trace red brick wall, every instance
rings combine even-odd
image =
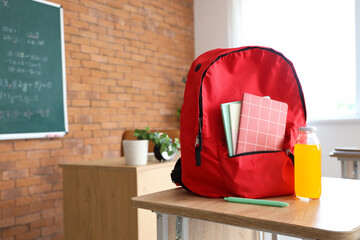
[[[193,9],[193,0],[53,0],[63,6],[64,12],[68,107],[69,133],[65,138],[4,141],[0,141],[0,239],[5,240],[46,239],[63,239],[62,192],[61,170],[57,165],[64,162],[96,160],[104,158],[120,157],[121,134],[126,129],[149,126],[151,128],[172,128],[179,127],[179,121],[175,114],[177,108],[181,106],[184,86],[181,80],[186,74],[194,56]]]

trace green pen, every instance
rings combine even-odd
[[[226,197],[223,199],[229,202],[241,203],[250,204],[262,205],[280,207],[284,207],[289,206],[289,204],[285,202],[275,201],[266,200],[256,199],[241,198],[235,197]]]

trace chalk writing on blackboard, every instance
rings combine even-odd
[[[7,78],[1,78],[0,76],[0,90],[5,89],[9,91],[12,90],[14,91],[19,90],[22,92],[26,93],[28,91],[33,91],[31,92],[37,91],[39,92],[43,90],[47,90],[52,88],[53,84],[51,81],[45,82],[38,80],[33,82],[24,80],[18,80],[14,79],[10,80]]]
[[[41,39],[39,31],[28,31],[24,33],[18,28],[13,27],[6,25],[1,28],[2,33],[1,38],[1,39],[8,42],[15,44],[24,43],[28,45],[37,46],[44,46],[45,44],[45,40]]]
[[[0,101],[7,102],[5,103],[12,104],[19,103],[28,105],[33,104],[39,102],[40,96],[37,94],[27,94],[11,93],[3,91],[0,91]]]
[[[4,26],[2,27],[2,31],[3,33],[7,33],[11,34],[15,33],[15,34],[19,32],[20,30],[16,28],[13,28],[8,26]]]
[[[9,1],[10,0],[0,0],[0,8],[10,8]]]
[[[38,108],[40,109],[31,110],[27,109],[22,111],[16,109],[10,110],[0,110],[0,120],[9,120],[21,118],[24,118],[29,120],[36,115],[41,117],[42,118],[48,118],[50,115],[50,109],[46,108],[47,109],[42,109]]]
[[[21,73],[33,75],[42,75],[42,72],[43,64],[48,62],[48,57],[46,56],[39,56],[35,54],[26,54],[25,52],[21,51],[11,51],[11,50],[7,52],[7,58],[6,62],[8,66],[7,70],[11,73]]]
[[[17,51],[8,51],[7,54],[8,57],[23,58],[36,61],[40,61],[45,63],[48,62],[48,56],[40,57],[34,54],[26,54],[25,52]]]

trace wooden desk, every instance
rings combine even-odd
[[[360,148],[354,147],[344,147],[340,148],[336,148],[331,152],[328,154],[332,157],[337,157],[341,162],[341,174],[342,178],[359,179],[360,179]]]
[[[282,234],[304,238],[308,238],[326,240],[355,240],[360,238],[360,181],[347,179],[329,178],[322,178],[322,195],[319,200],[303,201],[293,196],[286,196],[273,198],[271,199],[288,202],[291,206],[282,208],[232,203],[219,199],[203,198],[192,194],[183,189],[179,188],[151,194],[143,196],[132,198],[132,202],[133,206],[150,210],[160,213],[173,215],[199,219],[238,226],[270,232],[276,232]],[[167,236],[158,236],[158,239],[168,239]]]

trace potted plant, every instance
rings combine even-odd
[[[147,126],[145,129],[136,129],[134,133],[134,137],[135,136],[139,139],[147,139],[153,142],[155,146],[154,147],[154,154],[157,159],[161,161],[164,160],[171,160],[180,147],[180,143],[178,138],[175,138],[174,141],[165,133],[163,132],[154,132],[153,134]]]

